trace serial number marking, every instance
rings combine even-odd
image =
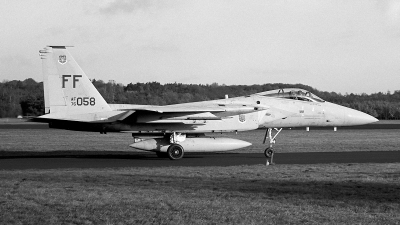
[[[93,97],[72,97],[71,100],[71,105],[74,106],[94,106],[95,104],[95,98]]]

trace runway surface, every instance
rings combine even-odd
[[[266,163],[266,159],[262,153],[256,154],[255,153],[247,154],[243,153],[239,154],[228,153],[220,154],[185,154],[184,158],[180,160],[170,160],[167,158],[157,158],[154,153],[100,152],[7,152],[3,152],[0,156],[0,170],[15,170],[38,169],[57,169],[61,168],[65,169],[88,168],[125,168],[148,167],[162,167],[193,166],[198,167],[221,166],[254,165]],[[291,153],[276,153],[273,160],[277,164],[315,164],[338,163],[391,163],[400,162],[400,151],[392,151],[364,152],[359,151],[355,152],[337,152]]]

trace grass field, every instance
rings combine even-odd
[[[343,164],[251,166],[219,167],[188,167],[73,169],[0,171],[0,224],[300,224],[400,224],[400,163],[393,164]],[[127,146],[133,141],[129,134],[113,134],[101,135],[97,133],[80,132],[46,129],[41,130],[29,129],[0,129],[0,152],[12,152],[31,151],[35,152],[58,151],[134,151]],[[399,151],[400,141],[398,130],[340,130],[336,132],[325,130],[313,130],[309,132],[297,130],[285,130],[278,137],[276,146],[277,152],[380,151]],[[264,147],[261,143],[264,133],[259,130],[234,134],[217,134],[252,142],[253,146],[233,152],[261,152]]]
[[[0,171],[0,224],[300,224],[398,224],[400,220],[400,164],[358,164],[334,165],[307,166],[291,165],[261,166],[211,167],[195,168],[191,167],[173,168],[111,169],[19,171]]]

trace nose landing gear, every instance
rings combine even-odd
[[[266,158],[272,158],[272,157],[274,153],[274,149],[272,147],[268,147],[264,150],[264,154]]]
[[[264,155],[265,155],[267,159],[267,164],[273,164],[273,157],[275,152],[273,148],[273,144],[276,142],[275,140],[278,135],[282,130],[282,128],[278,129],[279,128],[267,128],[266,132],[264,137],[263,144],[265,144],[268,138],[269,143],[269,147],[267,147],[264,151]],[[272,136],[272,131],[275,130],[276,132],[274,136]],[[268,161],[269,159],[270,161],[269,163]]]

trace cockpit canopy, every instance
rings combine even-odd
[[[259,95],[269,97],[284,98],[298,100],[302,101],[317,102],[325,102],[325,101],[317,96],[306,90],[302,89],[290,88],[286,88],[288,89],[281,89],[269,91],[258,93],[255,95]]]

